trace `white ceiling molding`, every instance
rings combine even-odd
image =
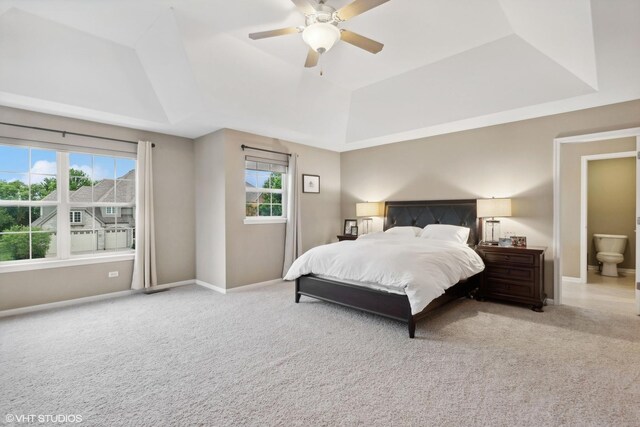
[[[299,34],[260,40],[250,40],[247,33],[303,24],[304,18],[290,0],[250,1],[100,0],[0,0],[0,104],[194,138],[224,127],[341,151],[575,110],[640,98],[640,0],[616,0],[614,8],[609,0],[474,0],[390,1],[347,22],[342,26],[386,44],[376,56],[340,41],[321,59],[319,68],[304,69],[307,48]],[[348,4],[351,0],[326,0],[335,8]]]

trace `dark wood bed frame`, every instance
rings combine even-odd
[[[295,303],[299,302],[302,295],[334,303],[391,318],[408,324],[409,337],[414,339],[416,322],[420,320],[433,310],[451,301],[471,294],[479,285],[479,274],[460,282],[447,289],[445,293],[434,300],[420,313],[412,315],[409,301],[407,296],[380,291],[360,286],[322,278],[310,275],[297,278],[295,289]],[[478,243],[478,221],[476,213],[476,199],[464,200],[385,202],[385,211],[384,230],[397,226],[411,226],[424,227],[429,224],[446,224],[467,226],[471,229],[468,242],[471,246]]]

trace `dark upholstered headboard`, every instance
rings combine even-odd
[[[385,211],[384,230],[397,226],[416,226],[422,228],[429,224],[448,224],[468,227],[471,229],[468,242],[470,244],[478,244],[478,222],[476,210],[476,199],[470,199],[468,200],[449,200],[427,201],[411,201],[385,202]]]

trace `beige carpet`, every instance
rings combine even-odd
[[[640,419],[640,318],[565,307],[549,307],[541,314],[516,306],[466,300],[452,303],[418,325],[416,340],[409,340],[403,324],[303,297],[300,304],[293,303],[293,284],[281,284],[222,295],[194,285],[152,295],[140,295],[0,320],[0,416],[27,414],[80,414],[84,425],[116,426],[219,425],[377,425],[381,426],[428,425],[514,425],[637,426]]]

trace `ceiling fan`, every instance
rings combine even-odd
[[[355,0],[351,3],[337,10],[324,2],[327,0],[320,0],[317,5],[308,0],[291,0],[305,16],[305,26],[291,27],[248,34],[250,38],[254,40],[290,34],[302,33],[302,37],[305,43],[310,46],[305,64],[306,68],[315,67],[318,63],[320,55],[330,50],[339,39],[374,54],[382,50],[383,44],[348,30],[339,28],[339,24],[389,1],[390,0]]]

